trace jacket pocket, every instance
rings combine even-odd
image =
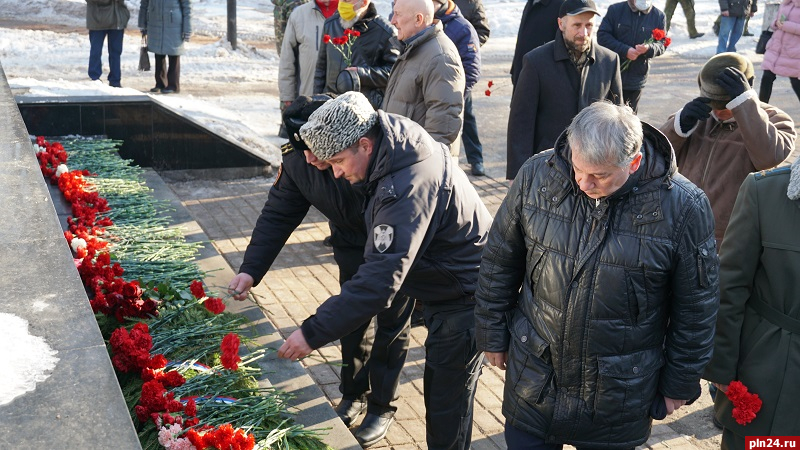
[[[528,275],[532,293],[536,293],[536,287],[543,270],[543,264],[544,258],[547,252],[547,249],[540,245],[536,244],[531,252],[528,256],[527,266],[529,271]]]
[[[594,422],[599,424],[629,422],[633,422],[646,419],[649,413],[649,409],[657,392],[659,370],[664,364],[663,352],[659,349],[649,349],[625,355],[598,356],[598,377],[595,401]]]
[[[630,323],[635,326],[646,318],[648,310],[648,292],[646,284],[646,275],[643,267],[638,269],[626,269],[625,272],[628,294],[628,303]]]
[[[509,351],[507,366],[507,382],[518,397],[530,404],[540,404],[548,392],[548,387],[553,388],[552,383],[554,373],[550,359],[549,343],[539,335],[522,312],[516,310],[512,319],[511,330],[512,340]]]
[[[697,248],[697,266],[699,283],[702,288],[707,288],[718,282],[719,260],[716,250],[716,244],[714,238],[711,238]]]

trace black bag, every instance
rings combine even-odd
[[[150,71],[151,67],[149,56],[147,48],[147,37],[146,35],[142,37],[140,52],[140,56],[138,70],[141,71]]]
[[[765,54],[767,44],[769,40],[772,36],[773,32],[768,30],[764,30],[761,34],[757,43],[755,50],[756,54]]]

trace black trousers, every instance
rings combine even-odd
[[[638,104],[641,98],[642,90],[627,90],[623,89],[623,97],[624,103],[631,107],[634,113],[638,113]]]
[[[345,400],[365,399],[369,402],[367,412],[379,415],[392,414],[398,409],[393,403],[397,398],[397,391],[401,370],[408,354],[411,315],[416,301],[400,293],[394,298],[390,307],[377,315],[374,319],[363,324],[357,329],[340,339],[343,366],[341,370],[340,390]],[[352,278],[363,259],[363,248],[347,250],[334,249],[335,258],[339,267],[341,284]]]
[[[555,444],[547,444],[543,439],[514,427],[507,422],[505,426],[505,431],[504,435],[508,450],[562,450],[563,445]],[[577,447],[577,450],[592,450],[588,447]],[[633,448],[623,450],[634,450]]]
[[[470,448],[473,419],[473,403],[478,379],[481,372],[483,355],[478,351],[475,338],[474,298],[470,297],[460,301],[447,303],[425,302],[423,311],[428,334],[425,344],[426,356],[424,375],[424,399],[426,410],[426,431],[428,450],[466,450]]]
[[[772,94],[773,84],[776,79],[776,74],[768,70],[764,70],[760,85],[759,100],[763,102],[768,103]],[[793,90],[798,98],[800,100],[800,80],[797,78],[790,78],[790,82]]]
[[[169,65],[168,70],[165,63],[166,55],[163,55],[155,54],[155,74],[156,88],[174,90],[176,93],[180,91],[180,55],[169,55]]]

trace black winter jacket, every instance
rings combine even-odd
[[[512,83],[516,85],[523,67],[523,58],[528,52],[548,42],[552,41],[558,29],[558,17],[560,6],[564,1],[558,0],[527,0],[520,22],[515,50],[510,71]]]
[[[490,35],[490,31],[489,22],[483,5],[481,0],[453,0],[463,15],[473,26],[478,36],[480,45],[482,45],[486,43]]]
[[[514,179],[519,169],[528,158],[541,151],[552,148],[557,138],[569,125],[574,116],[584,108],[595,101],[608,100],[622,105],[622,91],[618,55],[593,42],[589,56],[589,60],[580,74],[570,59],[562,34],[558,30],[554,40],[528,53],[523,60],[523,69],[512,96],[507,133],[507,179]]]
[[[251,275],[257,285],[260,282],[273,263],[289,237],[301,223],[312,205],[328,218],[331,231],[331,242],[337,263],[349,265],[342,268],[354,274],[359,267],[352,258],[338,258],[340,252],[351,252],[356,249],[363,250],[366,240],[366,229],[362,212],[363,194],[358,190],[353,188],[347,180],[334,178],[332,170],[321,171],[306,162],[303,153],[291,150],[284,150],[282,164],[254,229],[239,271]]]
[[[650,432],[649,409],[657,394],[676,399],[692,399],[699,395],[701,373],[711,357],[719,297],[718,268],[712,210],[705,194],[676,171],[670,143],[660,132],[646,124],[643,164],[621,189],[598,203],[584,194],[575,183],[565,136],[560,137],[555,148],[532,157],[522,168],[496,215],[483,256],[476,299],[476,336],[479,350],[508,353],[503,413],[512,426],[545,439],[547,443],[566,443],[581,447],[632,448],[645,442]]]
[[[651,37],[654,29],[666,30],[666,19],[664,13],[653,5],[647,14],[637,11],[633,11],[627,1],[611,5],[603,19],[597,34],[597,40],[599,44],[613,51],[619,55],[620,63],[627,61],[627,54],[628,50],[638,44],[642,44]],[[642,90],[646,83],[650,66],[650,59],[662,55],[666,49],[663,41],[656,41],[648,44],[649,50],[635,60],[631,61],[626,70],[621,71],[622,87],[626,90]]]
[[[364,254],[365,260],[354,277],[342,286],[341,293],[328,299],[300,326],[309,346],[318,348],[345,335],[388,306],[402,286],[403,293],[424,302],[433,303],[470,297],[475,291],[481,254],[492,219],[488,211],[464,172],[454,164],[447,147],[433,140],[423,128],[408,118],[378,110],[378,122],[383,133],[374,147],[366,179],[361,185],[366,194],[365,218],[368,236]]]
[[[332,43],[324,44],[320,49],[316,67],[314,89],[314,94],[330,92],[340,94],[349,91],[359,91],[365,95],[376,110],[380,107],[391,70],[399,54],[399,49],[394,46],[390,38],[396,36],[396,32],[389,22],[377,14],[374,4],[370,3],[364,17],[351,28],[361,33],[352,44],[352,54],[350,66],[346,64],[343,56]],[[343,36],[344,30],[340,21],[340,14],[336,12],[324,22],[323,33],[333,38]],[[357,73],[345,71],[346,67],[357,67]]]

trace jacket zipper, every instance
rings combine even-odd
[[[720,133],[718,133],[712,146],[711,151],[707,159],[706,163],[700,182],[700,188],[704,189],[706,177],[707,176],[710,164],[716,150],[718,141],[723,130],[721,126],[722,124],[721,122],[717,122],[717,124],[711,129],[712,134],[714,130],[717,126],[720,126]]]

